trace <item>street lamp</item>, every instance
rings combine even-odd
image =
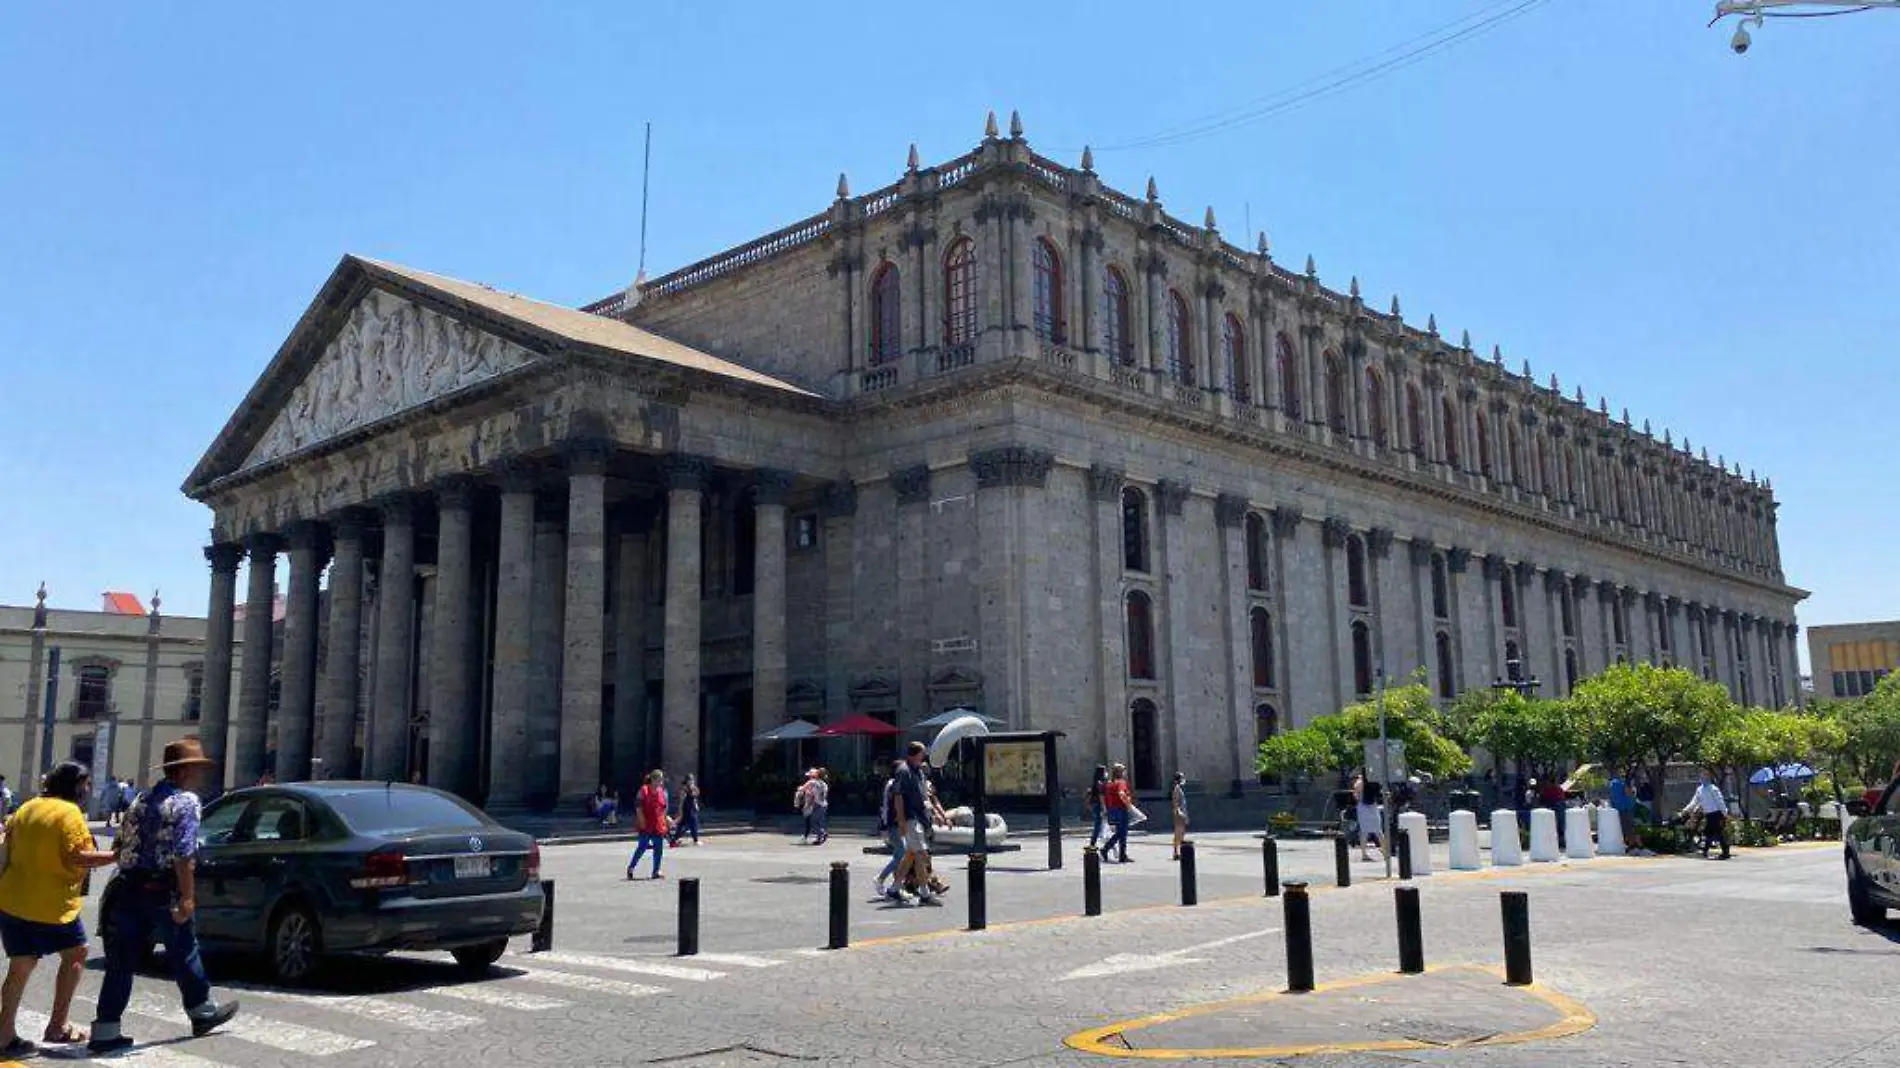
[[[1490,687],[1496,691],[1514,691],[1527,698],[1533,697],[1541,684],[1539,679],[1534,675],[1523,677],[1521,661],[1515,658],[1506,661],[1506,676],[1495,678]]]
[[[1752,43],[1749,26],[1760,28],[1768,18],[1807,18],[1826,17],[1857,13],[1875,8],[1900,9],[1900,0],[1718,0],[1710,26],[1728,17],[1738,17],[1738,22],[1730,43],[1731,49],[1738,55],[1747,53]],[[1819,9],[1815,10],[1781,10],[1777,9]]]

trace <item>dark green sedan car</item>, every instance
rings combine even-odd
[[[262,954],[275,980],[292,985],[306,981],[325,957],[406,950],[447,950],[465,968],[485,969],[503,955],[510,937],[534,932],[544,911],[537,846],[531,836],[507,829],[471,804],[441,790],[406,784],[336,781],[263,786],[231,792],[207,807],[201,821],[196,877],[198,934],[205,949]],[[107,915],[117,880],[104,891],[100,915]]]
[[[1846,837],[1845,856],[1848,899],[1853,922],[1864,926],[1877,924],[1884,920],[1888,908],[1900,908],[1900,779],[1895,779],[1869,812],[1850,823]]]

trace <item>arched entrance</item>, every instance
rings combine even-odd
[[[1130,772],[1135,790],[1157,789],[1160,785],[1160,770],[1158,748],[1158,711],[1155,703],[1145,697],[1133,702],[1131,709],[1131,763]]]

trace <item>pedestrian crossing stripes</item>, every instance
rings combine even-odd
[[[777,959],[733,953],[700,953],[691,958],[696,961],[733,967],[760,969],[778,966],[786,962]]]
[[[127,1068],[228,1068],[218,1062],[160,1046],[143,1046],[134,1048],[112,1057],[111,1064]],[[54,1063],[65,1061],[81,1062],[89,1058],[83,1045],[70,1046],[42,1046],[37,1056],[38,1061]],[[43,1014],[22,1007],[17,1014],[17,1029],[21,1035],[42,1035],[49,1019]]]
[[[220,1029],[219,1033],[285,1052],[322,1057],[373,1047],[375,1042],[274,1019],[266,1020],[255,1014],[241,1012]],[[130,1013],[155,1020],[171,1022],[182,1021],[185,1014],[177,1002],[142,992],[135,992],[128,1006]]]
[[[535,960],[560,965],[566,965],[632,973],[691,982],[703,982],[723,977],[724,973],[707,969],[676,965],[646,959],[618,957],[594,954],[555,952],[535,953]]]
[[[667,993],[667,988],[602,978],[584,974],[545,969],[511,962],[509,966],[518,969],[521,973],[502,980],[510,983],[531,982],[629,999]]]
[[[523,1012],[537,1012],[568,1008],[573,1003],[561,999],[494,989],[491,984],[471,983],[463,985],[434,988],[419,992],[430,996],[449,998],[485,1006]]]
[[[342,996],[250,989],[242,993],[243,998],[322,1007],[408,1029],[429,1032],[444,1032],[477,1025],[483,1022],[481,1018],[453,1012],[435,1010],[378,996]]]

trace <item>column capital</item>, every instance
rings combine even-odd
[[[611,440],[594,437],[574,437],[561,442],[560,452],[569,474],[601,475],[605,473],[616,451],[615,445]]]
[[[475,487],[474,479],[464,475],[451,475],[440,479],[431,484],[431,489],[439,511],[458,510],[466,510],[471,508]]]
[[[1274,535],[1290,540],[1296,538],[1303,516],[1300,507],[1289,505],[1279,505],[1270,510]]]
[[[347,507],[334,514],[329,521],[333,541],[360,541],[365,534],[371,518],[361,507]]]
[[[292,552],[309,551],[322,555],[326,547],[327,532],[324,524],[310,520],[298,520],[287,526],[284,539],[287,549]]]
[[[1623,602],[1627,607],[1635,604],[1639,596],[1638,591],[1633,588],[1625,587],[1620,589],[1620,596]]]
[[[790,470],[771,468],[760,468],[752,473],[748,490],[755,504],[761,506],[772,505],[783,506],[790,496],[795,476]]]
[[[1377,559],[1384,559],[1389,555],[1394,539],[1394,534],[1389,528],[1375,527],[1369,530],[1367,534],[1367,547],[1371,555]]]
[[[668,490],[688,490],[702,493],[706,490],[711,471],[711,464],[705,457],[684,453],[671,453],[661,458],[660,467],[664,482]]]
[[[1573,597],[1582,598],[1589,596],[1594,585],[1593,581],[1587,576],[1579,574],[1570,576],[1569,580]]]
[[[1568,579],[1560,569],[1550,568],[1545,571],[1545,583],[1546,591],[1552,593],[1562,592],[1568,585]]]
[[[1529,586],[1536,573],[1536,567],[1528,561],[1518,561],[1514,567],[1514,576],[1520,586]]]
[[[924,503],[929,499],[931,479],[929,465],[921,463],[893,471],[890,478],[896,500],[899,505]]]
[[[827,483],[823,496],[823,513],[828,518],[847,518],[856,514],[858,500],[858,492],[855,482],[849,479],[839,479]]]
[[[968,456],[968,462],[975,475],[979,488],[1022,486],[1044,487],[1054,460],[1052,453],[1019,445],[1007,445],[995,448],[971,452]]]
[[[1217,496],[1215,504],[1215,514],[1217,526],[1223,529],[1241,527],[1249,508],[1248,498],[1239,494],[1222,493]]]
[[[1663,606],[1664,600],[1662,596],[1655,591],[1646,591],[1643,595],[1644,604],[1646,609],[1651,610],[1660,610]]]
[[[519,457],[511,457],[504,460],[493,469],[492,474],[502,494],[533,493],[538,485],[539,472],[535,465]]]
[[[1333,516],[1325,518],[1321,525],[1322,541],[1326,548],[1339,548],[1343,546],[1351,532],[1350,524],[1342,517]]]
[[[1801,628],[1800,623],[1791,621],[1786,624],[1786,629],[1787,635],[1791,640],[1797,636]]]
[[[408,493],[386,495],[377,501],[375,506],[380,513],[381,522],[385,527],[395,525],[412,525],[414,517],[414,500]]]
[[[1502,578],[1509,569],[1509,564],[1502,556],[1495,554],[1488,554],[1483,559],[1483,575],[1488,580],[1497,580]]]
[[[1451,547],[1446,551],[1447,570],[1454,574],[1461,574],[1467,572],[1472,550],[1462,547]]]
[[[1178,517],[1183,515],[1186,502],[1191,495],[1192,489],[1191,485],[1184,481],[1164,479],[1156,483],[1156,494],[1162,515]]]
[[[1126,472],[1122,469],[1099,463],[1091,466],[1089,473],[1090,491],[1092,499],[1098,502],[1114,502],[1120,499],[1126,479]]]
[[[245,536],[243,543],[245,551],[253,560],[273,557],[283,549],[283,539],[275,533],[253,533]]]
[[[1429,566],[1435,550],[1433,543],[1428,539],[1415,537],[1409,541],[1409,557],[1412,564],[1419,567]]]
[[[245,548],[239,543],[219,542],[206,545],[203,550],[204,556],[214,573],[231,574],[235,573],[244,556]]]

